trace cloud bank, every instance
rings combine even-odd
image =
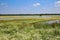
[[[54,4],[56,4],[56,6],[60,6],[60,1],[58,1]]]

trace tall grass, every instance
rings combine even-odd
[[[49,24],[45,24],[38,22],[33,23],[23,22],[15,21],[13,22],[4,22],[0,23],[0,40],[60,40],[60,25],[56,23],[51,25]],[[53,27],[53,25],[54,25],[54,26]]]

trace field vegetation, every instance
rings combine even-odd
[[[35,17],[31,18],[33,17],[29,18],[23,19],[25,18],[21,19],[19,16],[19,19],[9,20],[0,20],[0,40],[60,40],[60,23],[55,22],[51,24],[45,23],[47,20],[47,22],[53,20],[60,20],[60,17],[56,17],[46,18],[35,18],[37,17],[33,18]],[[13,17],[11,18],[15,18],[17,17]],[[0,18],[2,18],[1,16]],[[4,16],[3,18],[5,18]],[[9,16],[8,18],[10,18]],[[7,18],[7,17],[6,16],[6,18]]]

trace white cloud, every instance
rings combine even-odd
[[[55,5],[60,7],[60,1],[58,1],[54,4],[57,4]]]
[[[40,6],[40,3],[34,3],[33,6],[38,7],[36,6]]]
[[[7,3],[0,3],[0,7],[3,8],[7,8],[8,7]]]

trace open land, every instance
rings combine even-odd
[[[0,16],[0,40],[60,40],[60,16]],[[53,23],[45,23],[50,21],[55,21]],[[56,21],[56,20],[58,20]],[[59,21],[57,22],[57,21]]]

